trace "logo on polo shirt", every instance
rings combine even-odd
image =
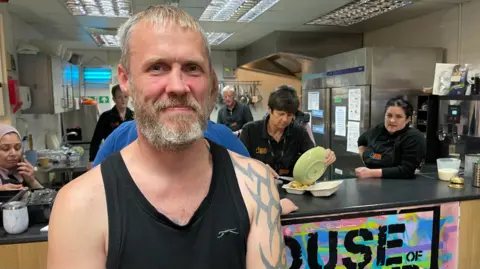
[[[259,154],[266,154],[268,152],[267,149],[268,148],[263,148],[257,147],[256,149],[256,153]]]

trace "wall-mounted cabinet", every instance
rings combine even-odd
[[[80,96],[79,67],[63,61],[58,57],[42,54],[34,55],[18,54],[19,85],[31,87],[32,104],[30,108],[22,112],[26,114],[52,114],[70,111],[74,109],[74,98]]]

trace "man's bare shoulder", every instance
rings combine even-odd
[[[246,173],[239,175],[241,176],[254,177],[257,173],[261,173],[265,175],[270,172],[268,170],[265,164],[255,159],[248,157],[244,156],[229,150],[230,155],[235,169],[242,168],[244,169],[240,169]],[[236,175],[239,176],[238,174]]]
[[[55,201],[49,223],[48,243],[48,268],[101,268],[105,266],[106,255],[108,248],[107,244],[108,240],[108,221],[104,190],[100,169],[97,167],[70,182],[59,191]]]
[[[281,212],[279,201],[279,194],[275,183],[275,179],[269,168],[263,163],[257,160],[237,154],[233,152],[230,152],[231,159],[233,164],[243,199],[247,207],[251,221],[255,220],[258,222],[260,212],[256,211],[260,208],[266,211],[267,216]]]
[[[70,206],[72,210],[91,210],[90,206],[94,205],[98,205],[99,202],[105,201],[105,194],[103,182],[100,167],[99,165],[80,176],[76,178],[60,189],[55,202],[61,202],[66,203]]]

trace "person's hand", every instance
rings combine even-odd
[[[371,178],[372,176],[371,169],[364,167],[360,167],[355,169],[356,176],[359,178]]]
[[[0,191],[4,191],[19,190],[23,189],[23,186],[20,184],[9,184],[11,183],[7,184],[0,185]]]
[[[297,206],[290,200],[285,198],[280,200],[281,210],[282,208],[281,215],[286,215],[295,211],[298,210],[298,206]]]
[[[333,164],[336,160],[336,156],[334,152],[332,150],[328,149],[327,148],[326,155],[326,159],[325,164],[329,165]]]
[[[27,181],[30,181],[35,180],[34,169],[34,168],[27,160],[23,160],[22,162],[17,163],[17,170],[20,175]]]
[[[266,164],[267,167],[273,175],[276,180],[277,178],[278,180],[279,176],[274,169],[269,166],[270,165]]]

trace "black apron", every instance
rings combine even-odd
[[[369,143],[369,145],[362,155],[362,159],[366,167],[372,169],[376,169],[394,166],[395,160],[395,149],[399,136],[392,138],[384,138],[387,140],[378,140],[380,134],[372,139],[373,143]]]

